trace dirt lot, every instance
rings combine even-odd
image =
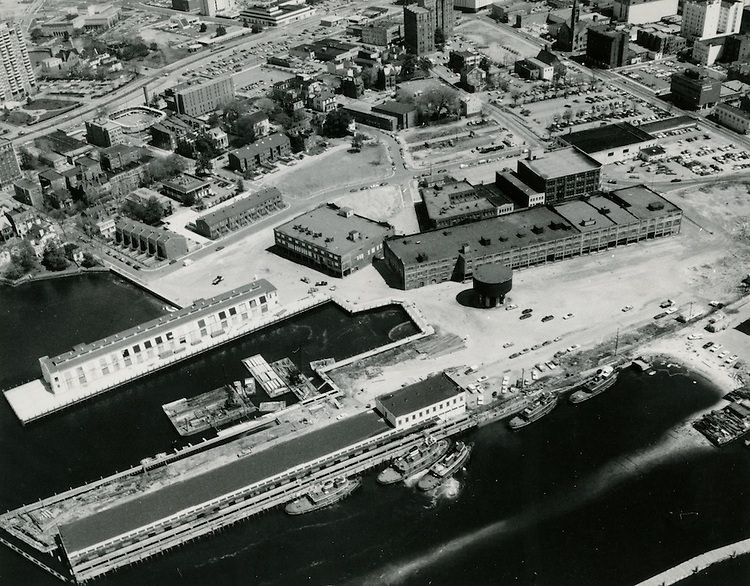
[[[512,34],[497,26],[477,19],[466,19],[454,30],[463,42],[459,41],[457,48],[465,50],[472,47],[487,55],[492,60],[501,64],[507,64],[526,57],[535,57],[539,51],[539,47],[524,39]]]
[[[408,188],[403,189],[399,186],[386,185],[345,195],[334,200],[338,204],[352,208],[356,213],[375,220],[388,221],[393,225],[397,233],[408,234],[418,232],[419,227],[415,211]]]
[[[367,143],[359,153],[349,153],[350,142],[342,141],[336,143],[325,155],[307,159],[283,172],[279,171],[266,177],[263,184],[277,186],[285,195],[299,199],[305,199],[311,195],[329,189],[338,189],[352,183],[359,183],[370,179],[374,180],[386,177],[391,173],[390,162],[384,145]]]

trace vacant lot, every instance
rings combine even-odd
[[[463,37],[466,42],[459,42],[457,48],[469,49],[466,45],[470,44],[476,49],[485,54],[492,60],[501,64],[507,64],[526,57],[535,57],[539,51],[539,47],[534,44],[499,27],[481,20],[467,19],[456,28],[456,33]]]

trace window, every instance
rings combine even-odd
[[[226,312],[222,311],[218,313],[220,320],[225,320],[227,316]]]
[[[168,332],[166,335],[166,339],[170,341],[173,340],[174,337],[172,332]]]
[[[163,342],[163,340],[160,336],[155,338],[155,342],[157,345],[161,345]]]
[[[149,340],[147,340],[144,344],[145,349],[149,349],[152,348],[152,342]]]
[[[133,345],[133,350],[134,354],[136,354],[140,353],[141,350],[139,345],[137,343],[134,347]]]
[[[236,308],[233,307],[229,309],[229,315],[231,316],[233,316],[237,315],[237,311]]]
[[[259,300],[261,304],[265,304],[266,302],[266,297],[264,296],[260,296]]]

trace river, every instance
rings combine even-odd
[[[502,422],[466,434],[474,449],[465,472],[459,474],[456,495],[425,495],[403,485],[380,487],[368,473],[361,489],[340,504],[304,517],[288,517],[276,510],[147,562],[103,578],[99,583],[117,585],[254,584],[287,586],[297,584],[415,584],[631,585],[697,554],[750,536],[750,452],[739,444],[718,450],[708,445],[679,450],[670,429],[715,402],[716,390],[696,375],[677,368],[661,368],[652,378],[625,371],[612,390],[577,407],[562,402],[550,416],[518,432],[510,433]],[[337,308],[329,306],[248,337],[183,365],[23,428],[3,400],[0,408],[1,507],[10,508],[114,471],[180,442],[159,407],[163,402],[205,390],[242,373],[238,359],[261,350],[270,359],[301,351],[303,363],[320,357],[352,355],[378,340],[381,344],[404,317],[392,308],[353,318]],[[0,289],[0,386],[7,387],[37,375],[36,356],[58,352],[81,340],[89,340],[158,315],[163,304],[117,279],[100,275]],[[55,580],[4,547],[0,549],[0,582],[55,585]],[[736,559],[714,569],[720,580],[693,584],[750,583],[750,564]]]

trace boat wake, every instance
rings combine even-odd
[[[581,481],[529,507],[512,517],[498,521],[447,541],[411,559],[375,570],[366,576],[357,578],[352,584],[399,584],[419,573],[423,569],[444,561],[448,557],[460,554],[470,547],[490,539],[495,539],[530,527],[575,510],[584,503],[593,499],[636,474],[641,474],[679,451],[693,451],[700,448],[687,446],[677,437],[667,434],[661,442],[644,450],[622,456],[608,463]]]
[[[424,509],[431,509],[436,507],[440,501],[449,500],[455,500],[459,495],[461,488],[461,482],[452,476],[433,489],[425,493],[430,500],[428,504],[425,505]]]

